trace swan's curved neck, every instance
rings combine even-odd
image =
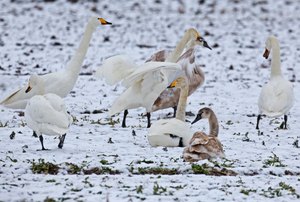
[[[189,42],[190,38],[190,32],[186,32],[182,38],[178,43],[176,47],[168,56],[165,61],[166,62],[177,62],[177,61],[181,55],[184,50],[187,43]]]
[[[179,85],[180,91],[180,95],[178,104],[176,114],[176,119],[178,119],[184,122],[185,122],[185,117],[187,101],[189,90],[189,88],[187,80],[185,77],[181,77],[182,79],[178,85]]]
[[[89,43],[91,39],[93,33],[96,27],[95,23],[93,23],[93,19],[91,18],[88,23],[82,39],[81,40],[80,44],[77,50],[70,61],[67,67],[67,71],[71,71],[74,74],[78,75],[80,71],[84,58],[87,52],[88,46],[89,48]]]
[[[273,40],[272,43],[272,53],[271,70],[271,77],[281,75],[281,68],[280,55],[280,51],[279,42],[277,40]]]
[[[209,125],[210,129],[209,134],[211,136],[217,137],[219,132],[219,127],[217,118],[215,114],[213,113],[215,112],[211,112],[211,114],[209,118]]]

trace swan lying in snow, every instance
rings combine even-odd
[[[263,86],[260,94],[258,102],[259,112],[257,119],[256,129],[259,129],[259,123],[262,114],[271,117],[278,117],[284,115],[284,121],[280,128],[287,129],[287,115],[289,111],[293,105],[294,99],[293,87],[292,83],[285,79],[282,74],[281,70],[280,53],[280,49],[278,40],[273,36],[269,36],[266,42],[266,46],[265,51],[263,56],[267,59],[271,50],[272,50],[271,75],[269,82]]]
[[[33,89],[35,89],[37,94],[43,94],[41,95],[36,95],[29,99],[26,106],[25,111],[25,119],[27,124],[34,132],[34,134],[38,135],[42,146],[42,150],[46,150],[43,143],[43,138],[42,134],[53,136],[59,136],[59,142],[58,147],[62,148],[64,143],[65,137],[69,127],[72,122],[72,117],[67,113],[65,105],[63,99],[57,95],[52,93],[44,94],[44,82],[40,77],[36,75],[32,75],[29,80],[29,84],[24,93],[29,93]]]
[[[44,93],[52,93],[56,94],[61,97],[66,97],[73,88],[78,77],[82,63],[87,52],[92,35],[96,27],[100,24],[104,25],[111,24],[102,18],[91,17],[87,25],[85,32],[81,41],[79,47],[69,63],[65,69],[58,72],[51,73],[39,76],[44,82],[45,88]],[[36,94],[37,90],[33,89],[27,93],[24,93],[28,86],[24,86],[24,87],[20,89],[13,93],[3,100],[0,104],[6,107],[16,109],[24,109],[26,106],[28,100]]]
[[[170,62],[176,62],[181,65],[181,67],[185,74],[188,79],[189,85],[189,95],[193,93],[196,89],[202,85],[204,81],[204,74],[199,65],[196,65],[194,51],[195,53],[195,47],[198,45],[211,49],[206,42],[195,29],[192,28],[187,30],[183,37],[172,52],[166,51],[160,51],[154,54],[147,62],[151,61]],[[127,57],[122,55],[118,55],[107,59],[104,61],[103,65],[97,69],[96,76],[104,78],[107,84],[113,85],[135,72],[137,68],[141,68],[133,62]],[[150,112],[155,111],[161,109],[172,107],[176,108],[179,98],[179,89],[167,89],[159,95],[151,109],[147,111],[147,115],[148,123],[147,127],[150,127]],[[123,116],[122,127],[126,127],[126,117],[129,111],[126,109]]]
[[[225,157],[225,156],[222,145],[218,139],[217,136],[218,136],[219,128],[218,121],[214,112],[209,108],[204,108],[200,109],[195,120],[191,123],[193,124],[199,120],[202,119],[207,118],[209,122],[210,130],[209,135],[207,135],[203,132],[197,132],[195,133],[190,141],[188,146],[184,149],[183,154],[184,159],[189,162],[194,162],[199,160],[215,158],[216,157]]]
[[[168,119],[162,119],[157,121],[152,124],[148,131],[148,140],[151,146],[180,147],[187,146],[191,138],[192,138],[193,132],[190,128],[189,124],[185,123],[185,113],[186,105],[188,94],[189,89],[187,79],[185,76],[181,76],[174,81],[169,87],[175,87],[180,88],[180,94],[177,111],[176,112],[176,118]]]

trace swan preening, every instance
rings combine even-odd
[[[194,132],[190,128],[189,124],[185,123],[185,112],[188,93],[189,88],[187,79],[185,76],[181,76],[174,81],[169,87],[175,87],[180,88],[180,95],[177,109],[176,113],[176,117],[171,119],[162,119],[157,121],[153,123],[149,129],[148,134],[148,140],[151,146],[163,146],[168,147],[187,146]]]
[[[178,63],[188,79],[189,85],[189,94],[191,94],[199,87],[203,84],[204,80],[204,74],[199,65],[196,65],[194,51],[195,53],[195,46],[198,45],[211,49],[206,42],[195,29],[191,28],[186,31],[183,37],[179,42],[174,50],[170,53],[167,51],[160,51],[154,54],[147,62],[151,61],[170,62],[176,62]],[[109,85],[113,85],[129,76],[142,67],[135,64],[126,56],[119,55],[110,58],[105,61],[102,66],[97,69],[96,75],[100,77],[104,78]],[[150,127],[150,112],[155,111],[161,109],[172,107],[176,107],[178,102],[179,96],[179,89],[167,89],[158,96],[150,110],[147,110],[147,114],[148,122],[147,127]],[[122,127],[126,127],[126,117],[128,113],[127,109],[136,108],[137,107],[128,106],[124,112],[124,115],[122,123]],[[129,95],[127,99],[130,99]]]
[[[96,27],[100,24],[104,25],[111,24],[102,18],[91,17],[87,25],[82,39],[80,43],[79,47],[65,69],[60,71],[39,76],[43,80],[45,89],[44,88],[44,93],[52,93],[56,94],[61,97],[66,97],[73,88],[77,79],[85,56],[87,52],[92,35]],[[0,104],[6,107],[16,109],[24,109],[26,106],[28,100],[35,95],[37,95],[37,90],[33,89],[27,93],[24,91],[28,88],[25,86],[13,93],[3,100]]]
[[[28,100],[25,110],[25,119],[27,124],[34,132],[34,134],[38,135],[42,146],[42,150],[46,150],[44,146],[43,139],[43,134],[51,136],[59,136],[59,142],[58,147],[62,148],[64,143],[65,137],[69,127],[72,122],[72,117],[67,113],[66,108],[64,102],[62,98],[55,94],[50,93],[46,94],[44,92],[44,80],[40,77],[36,75],[32,75],[29,80],[25,93],[29,93],[31,90],[35,89],[37,94]]]
[[[205,159],[209,159],[217,157],[225,157],[225,156],[222,145],[218,139],[217,136],[218,136],[219,128],[218,121],[216,116],[212,109],[206,107],[201,109],[200,109],[197,115],[195,120],[191,123],[193,124],[199,120],[202,119],[208,119],[209,123],[209,135],[207,135],[203,132],[196,132],[191,139],[188,146],[184,149],[183,154],[184,159],[189,162],[193,162]]]
[[[292,83],[285,79],[282,74],[281,69],[280,54],[280,50],[279,43],[276,37],[272,36],[269,36],[266,43],[265,51],[263,55],[268,60],[269,53],[272,52],[271,70],[271,74],[269,82],[263,86],[260,94],[258,102],[259,112],[257,119],[256,129],[259,129],[259,122],[261,118],[261,115],[265,115],[269,117],[278,117],[284,115],[284,121],[281,126],[281,128],[287,129],[287,115],[289,111],[293,105],[294,99],[293,87]]]

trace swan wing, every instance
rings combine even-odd
[[[145,107],[148,112],[150,110],[154,102],[160,94],[180,73],[180,69],[179,65],[172,63],[152,63],[148,64],[134,72],[134,75],[130,75],[130,77],[125,79],[124,81],[128,87],[114,102],[109,112],[110,116],[111,115],[118,113],[126,109],[141,107]]]
[[[100,78],[104,78],[107,84],[112,85],[113,85],[122,80],[135,71],[138,67],[135,63],[126,56],[124,55],[118,55],[109,58],[105,60],[102,66],[97,69],[95,75]]]
[[[28,118],[37,125],[45,125],[52,126],[54,130],[61,129],[63,132],[67,130],[70,124],[69,115],[66,113],[62,111],[57,111],[52,105],[54,100],[52,96],[51,101],[47,100],[50,98],[46,98],[43,96],[37,95],[39,96],[35,96],[29,100],[25,110],[25,119],[27,120]],[[57,131],[60,132],[62,131]]]

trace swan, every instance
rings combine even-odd
[[[188,145],[191,138],[192,138],[193,132],[190,128],[189,124],[185,123],[185,112],[189,88],[187,78],[184,76],[179,76],[175,81],[171,83],[170,87],[175,87],[180,88],[180,94],[177,111],[176,112],[176,117],[171,119],[161,119],[157,121],[152,124],[148,131],[148,140],[151,146],[177,147],[184,147]]]
[[[127,89],[115,100],[110,109],[108,113],[111,116],[122,111],[126,109],[142,107],[146,108],[147,111],[151,110],[151,108],[154,102],[159,95],[176,77],[182,73],[180,65],[175,63],[161,62],[149,62],[143,64],[133,73],[129,76],[124,79],[122,83]]]
[[[293,106],[294,100],[293,86],[291,82],[290,82],[284,78],[281,71],[280,52],[279,42],[275,36],[269,36],[266,43],[265,51],[263,55],[267,60],[271,49],[272,51],[271,72],[271,76],[269,82],[263,86],[259,98],[258,103],[259,113],[257,119],[256,129],[259,129],[259,122],[261,118],[261,115],[265,115],[269,117],[278,117],[284,115],[284,121],[279,128],[287,129],[287,115],[292,106]]]
[[[38,135],[42,146],[42,150],[46,150],[44,146],[42,134],[53,136],[59,136],[59,141],[58,148],[62,148],[64,143],[65,137],[69,127],[72,122],[72,117],[67,113],[65,105],[63,99],[57,95],[52,93],[44,94],[44,81],[41,77],[36,75],[32,75],[29,80],[27,88],[24,93],[29,93],[33,89],[35,89],[37,94],[28,100],[25,110],[25,119],[28,127],[34,131],[34,135]]]
[[[91,17],[86,27],[85,32],[81,41],[79,47],[65,69],[60,71],[39,76],[44,82],[45,88],[44,93],[52,93],[56,94],[61,97],[66,97],[71,90],[74,86],[79,74],[82,63],[87,52],[92,35],[95,29],[99,24],[105,25],[112,24],[103,18]],[[3,100],[0,104],[8,108],[19,109],[24,109],[26,106],[28,100],[36,94],[37,90],[33,89],[27,93],[24,91],[28,88],[25,86],[13,93]]]
[[[184,160],[190,162],[194,162],[199,160],[208,159],[219,157],[223,158],[225,156],[222,145],[220,142],[217,137],[218,136],[219,128],[218,121],[216,116],[212,109],[205,107],[201,109],[200,109],[195,119],[192,123],[193,124],[197,122],[198,120],[206,118],[208,119],[210,128],[209,135],[207,135],[203,132],[195,132],[189,143],[189,145],[184,149],[183,154]]]
[[[194,28],[191,28],[186,31],[184,35],[177,45],[175,49],[171,52],[164,50],[156,53],[149,58],[146,62],[154,61],[167,62],[176,62],[180,64],[189,82],[189,95],[193,93],[196,89],[202,85],[204,81],[204,74],[200,66],[195,63],[195,56],[194,54],[196,45],[198,45],[211,49],[207,43]],[[116,84],[118,82],[134,72],[138,67],[127,57],[123,55],[118,55],[107,59],[104,61],[103,65],[97,69],[96,74],[99,78],[104,78],[107,84],[112,85]],[[151,109],[147,111],[147,120],[148,122],[147,127],[149,128],[151,124],[150,121],[150,112],[155,111],[166,108],[178,106],[177,105],[179,97],[179,89],[167,89],[159,95]],[[126,109],[123,116],[122,127],[126,127],[126,118],[128,114],[128,110]]]

